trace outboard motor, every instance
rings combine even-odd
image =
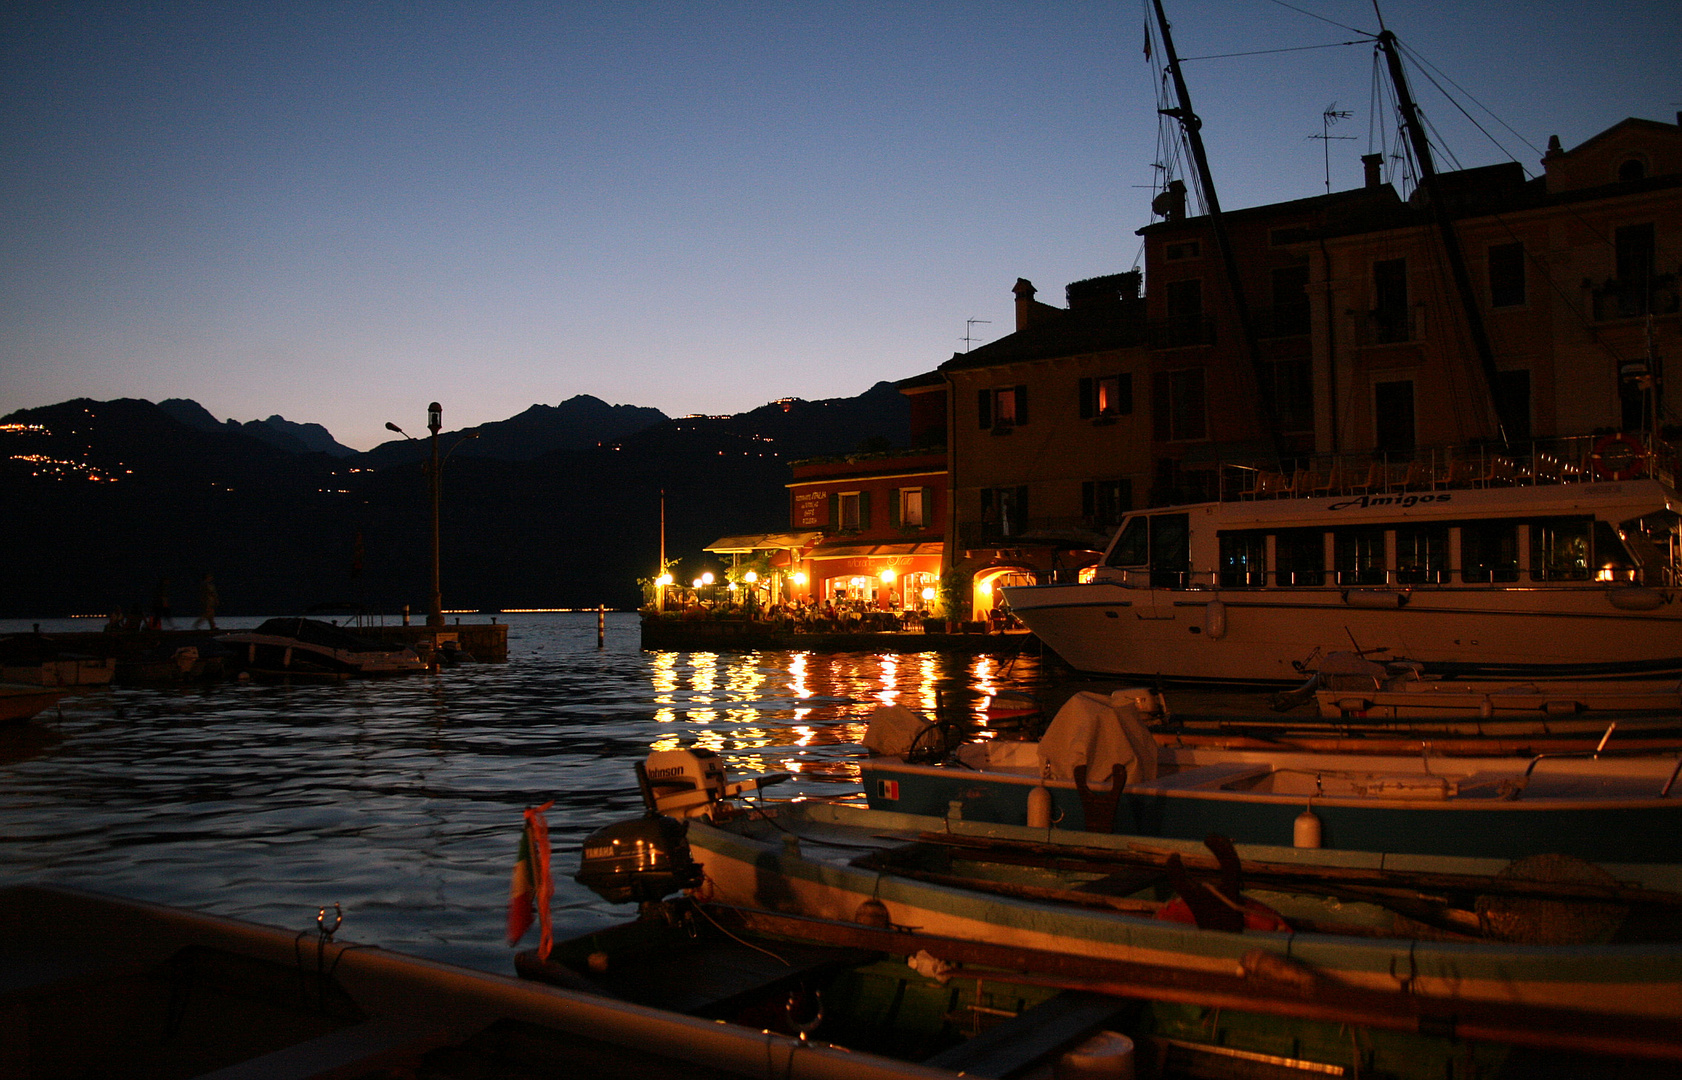
[[[573,879],[611,903],[656,903],[673,893],[701,885],[703,869],[694,862],[686,839],[687,823],[665,816],[650,814],[642,818],[614,823],[594,832],[584,842],[580,867]]]
[[[716,752],[702,748],[654,751],[638,767],[640,777],[645,777],[644,798],[651,812],[680,818],[711,817],[724,801],[790,779],[788,773],[773,773],[734,782],[727,782],[722,760]]]

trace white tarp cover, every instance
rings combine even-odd
[[[930,749],[938,744],[938,735],[931,730],[935,726],[903,706],[895,704],[886,704],[877,707],[870,715],[862,744],[873,756],[903,756],[915,749]]]
[[[1073,780],[1075,766],[1086,764],[1089,787],[1106,788],[1115,764],[1126,765],[1128,780],[1153,779],[1157,776],[1157,752],[1155,743],[1139,718],[1137,708],[1130,702],[1121,702],[1119,709],[1104,695],[1083,691],[1072,696],[1057,713],[1038,745],[1043,774],[1052,779]]]

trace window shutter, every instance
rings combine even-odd
[[[832,531],[837,531],[841,528],[840,513],[840,497],[838,492],[831,492],[828,496],[828,528]]]
[[[984,388],[978,391],[979,428],[984,429],[992,428],[992,391]]]
[[[1016,408],[1015,425],[1024,425],[1028,423],[1028,389],[1026,385],[1017,385],[1015,389],[1015,402]]]
[[[901,491],[896,489],[889,493],[888,514],[888,527],[894,529],[900,528],[902,521],[902,507],[903,495]]]
[[[1096,485],[1094,481],[1082,481],[1082,508],[1083,518],[1089,523],[1095,521],[1097,516],[1096,503]]]
[[[1095,414],[1094,378],[1084,377],[1079,379],[1078,400],[1078,414],[1081,419],[1092,418]]]
[[[980,490],[981,504],[981,515],[983,523],[993,523],[995,515],[995,489],[985,488]]]
[[[1171,420],[1170,372],[1154,372],[1153,377],[1153,405],[1154,439],[1159,442],[1171,441],[1173,435]]]
[[[934,506],[934,490],[930,487],[921,488],[922,495],[922,519],[921,524],[925,529],[936,525]]]
[[[866,491],[860,493],[858,497],[859,505],[859,528],[861,532],[870,530],[870,493]]]
[[[1117,412],[1122,415],[1131,415],[1133,411],[1133,404],[1132,381],[1131,373],[1125,372],[1118,374],[1117,379],[1118,391]]]

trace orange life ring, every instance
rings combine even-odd
[[[1618,481],[1630,480],[1640,475],[1646,455],[1645,449],[1639,440],[1628,434],[1606,435],[1595,444],[1591,457],[1592,470],[1597,478]]]

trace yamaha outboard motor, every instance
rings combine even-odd
[[[676,892],[701,885],[703,869],[693,861],[686,838],[687,824],[670,817],[651,814],[641,818],[612,824],[596,831],[584,841],[581,863],[574,879],[611,903],[655,903]]]

